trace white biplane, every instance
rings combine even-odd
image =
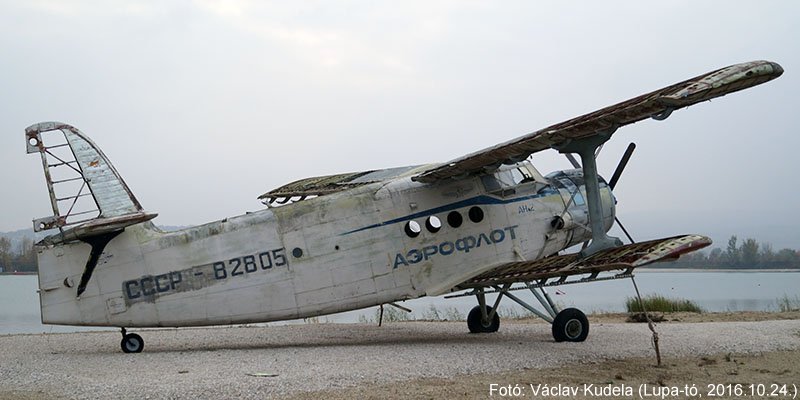
[[[574,308],[559,310],[545,290],[548,286],[631,276],[633,268],[675,258],[711,244],[709,237],[685,235],[627,245],[606,234],[615,221],[615,198],[611,192],[634,146],[630,147],[610,182],[598,177],[595,152],[620,127],[648,118],[663,120],[675,110],[772,80],[782,75],[782,68],[774,62],[756,61],[726,67],[444,163],[348,173],[309,178],[287,184],[260,196],[266,209],[174,232],[163,232],[150,221],[158,214],[146,212],[102,151],[77,128],[58,122],[43,122],[26,128],[27,153],[40,153],[54,215],[34,220],[35,231],[58,229],[37,244],[42,323],[53,324],[121,327],[123,352],[141,352],[145,344],[140,336],[125,330],[136,327],[176,327],[251,323],[303,318],[386,304],[419,297],[458,293],[476,296],[478,305],[469,313],[467,322],[470,332],[495,332],[499,329],[498,304],[503,297],[515,301],[551,323],[555,341],[584,341],[590,328],[584,313]],[[575,168],[543,175],[527,160],[532,153],[548,149],[580,155],[581,164],[569,157]],[[529,289],[541,304],[541,311],[514,294],[516,289]],[[562,250],[584,242],[584,248],[577,253],[558,255]],[[498,293],[493,305],[486,304],[487,293]]]

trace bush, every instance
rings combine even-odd
[[[465,321],[465,316],[457,308],[453,307],[447,307],[444,311],[440,311],[435,305],[431,304],[428,310],[422,314],[422,320],[433,321]]]
[[[502,319],[511,320],[517,320],[531,318],[536,316],[529,311],[524,309],[520,310],[514,307],[510,306],[507,307],[503,306],[498,308],[498,314]]]
[[[409,321],[414,319],[411,313],[405,311],[397,308],[393,306],[386,304],[383,308],[383,322],[386,323],[406,321]],[[380,308],[375,309],[375,321],[378,321],[380,318]]]
[[[682,299],[674,299],[659,295],[652,295],[643,298],[644,306],[647,312],[691,312],[700,313],[704,311],[696,304],[690,300]],[[637,297],[628,297],[626,300],[626,308],[629,313],[643,312],[642,308]]]
[[[793,298],[789,298],[788,294],[784,294],[784,296],[778,299],[777,302],[778,308],[781,312],[785,312],[796,311],[800,310],[800,295],[797,295]]]

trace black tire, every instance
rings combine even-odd
[[[476,306],[468,313],[467,322],[468,326],[471,333],[492,333],[498,331],[500,323],[499,315],[496,312],[488,324],[483,324],[480,306]],[[486,311],[487,315],[492,311],[492,307],[486,305]]]
[[[567,308],[558,313],[552,325],[552,333],[556,342],[561,342],[565,341],[574,342],[582,342],[587,338],[589,331],[589,323],[587,318],[583,312],[575,308]]]
[[[140,335],[134,334],[127,334],[122,337],[121,343],[121,348],[124,353],[139,353],[143,350],[144,346],[144,342]]]

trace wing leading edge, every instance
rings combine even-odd
[[[503,163],[507,164],[524,160],[533,153],[567,143],[572,140],[600,134],[611,134],[619,127],[650,118],[661,120],[669,116],[672,111],[764,83],[780,76],[784,71],[779,64],[767,61],[751,61],[722,68],[696,77],[572,119],[548,127],[501,144],[461,157],[427,170],[413,177],[412,180],[425,183],[430,183],[451,178],[459,178],[497,167]]]
[[[508,263],[497,267],[459,285],[457,289],[466,289],[524,282],[541,281],[556,278],[564,282],[570,276],[586,274],[596,275],[601,272],[616,270],[627,270],[662,261],[670,261],[676,259],[681,255],[709,246],[712,242],[710,238],[699,235],[685,235],[636,243],[601,251],[589,257],[580,259],[578,253],[549,257],[537,260]]]

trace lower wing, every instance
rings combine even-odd
[[[631,244],[601,251],[589,257],[581,259],[577,253],[548,257],[538,260],[507,263],[484,273],[457,286],[457,290],[507,284],[538,281],[540,285],[547,281],[554,278],[565,283],[570,276],[589,274],[586,280],[593,280],[600,272],[616,270],[627,272],[635,268],[657,262],[675,260],[681,255],[709,246],[712,242],[710,238],[699,235],[684,235]]]

